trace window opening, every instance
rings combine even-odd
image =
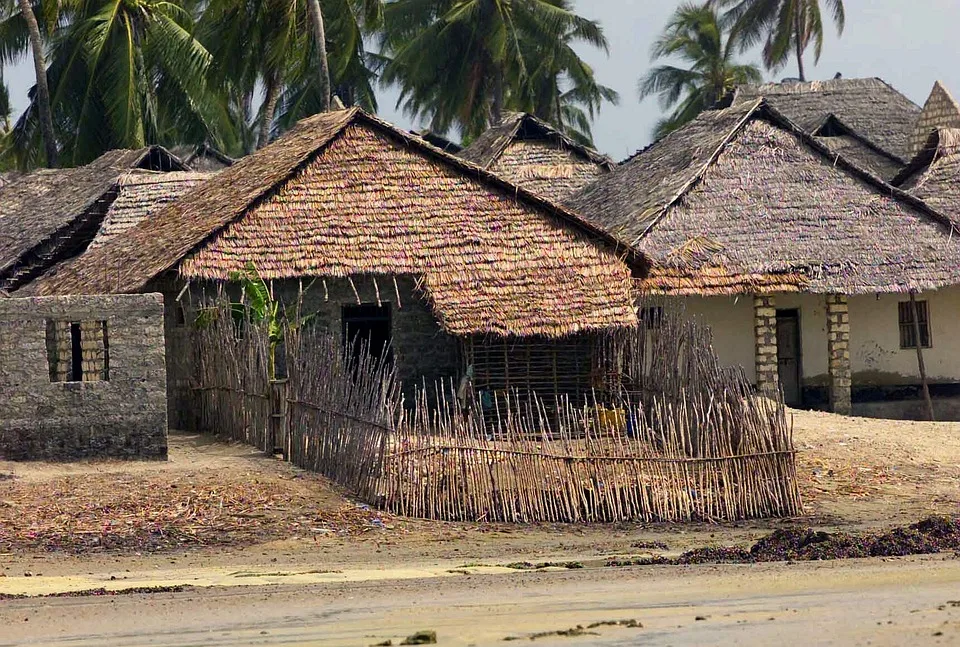
[[[901,349],[917,348],[914,325],[912,303],[908,302],[899,302],[899,319],[900,345]],[[916,300],[921,346],[923,348],[931,348],[928,302],[927,301]]]

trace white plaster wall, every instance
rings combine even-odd
[[[920,380],[916,349],[899,349],[898,302],[909,300],[907,295],[879,295],[854,296],[849,299],[851,360],[855,384],[895,384]],[[930,381],[952,382],[960,379],[960,298],[960,287],[953,286],[942,290],[917,294],[918,300],[927,300],[931,324],[932,347],[923,351],[926,371]]]
[[[721,362],[729,366],[741,365],[745,370],[748,380],[755,383],[756,375],[755,358],[753,300],[748,294],[738,297],[696,297],[676,298],[685,309],[686,314],[707,324],[712,329],[714,345]]]
[[[775,296],[775,305],[777,309],[798,309],[800,317],[802,364],[802,380],[804,384],[826,384],[828,377],[828,347],[825,296],[806,293],[780,294]]]

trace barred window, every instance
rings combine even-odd
[[[74,382],[105,381],[109,380],[109,352],[106,321],[83,321],[79,322],[50,320],[46,324],[46,342],[50,382]]]
[[[640,310],[640,319],[644,327],[648,330],[657,330],[661,328],[663,317],[663,306],[652,306],[650,307],[642,307]]]
[[[900,345],[901,349],[917,348],[914,325],[912,302],[899,302],[899,317]],[[931,337],[930,333],[928,305],[927,301],[916,301],[921,347],[926,348],[931,348]]]

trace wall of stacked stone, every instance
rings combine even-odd
[[[911,140],[909,153],[911,157],[919,152],[927,142],[932,131],[941,128],[960,128],[960,107],[938,80],[929,96],[918,119],[918,122]]]
[[[166,383],[162,299],[160,294],[131,295],[0,298],[0,460],[67,460],[98,457],[165,459],[167,455]],[[69,361],[70,353],[57,350],[78,340],[64,339],[75,322],[80,342],[74,356],[82,361],[76,370],[59,370],[58,362]]]
[[[756,368],[756,385],[759,392],[767,394],[776,394],[779,390],[776,305],[773,296],[754,296],[754,324]]]
[[[850,351],[850,329],[848,303],[846,295],[833,295],[826,295],[826,305],[828,348],[829,385],[830,409],[835,413],[846,415],[851,414],[851,396],[852,374]]]

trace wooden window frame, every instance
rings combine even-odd
[[[901,350],[917,349],[917,342],[914,338],[913,317],[913,306],[911,301],[899,301],[898,306],[898,317],[900,346]],[[932,336],[930,322],[929,304],[927,300],[916,300],[916,305],[919,318],[920,340],[922,349],[932,348]]]

